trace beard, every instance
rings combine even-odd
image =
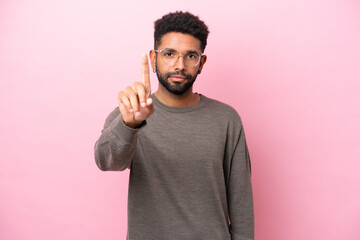
[[[181,95],[185,93],[192,86],[195,81],[197,77],[198,73],[197,72],[194,76],[190,74],[185,74],[184,72],[180,71],[172,72],[168,72],[163,75],[161,74],[156,65],[156,74],[161,85],[170,92],[177,95]],[[170,83],[168,79],[169,77],[175,75],[180,75],[185,77],[186,78],[184,83],[180,83],[174,82],[176,83]]]

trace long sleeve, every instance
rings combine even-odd
[[[232,240],[254,240],[254,222],[253,199],[251,179],[251,166],[249,154],[245,138],[244,130],[242,125],[235,124],[230,128],[232,132],[229,138],[228,147],[226,167],[227,170],[225,175],[226,177],[228,202],[228,206],[230,222],[230,231]]]
[[[142,128],[133,129],[126,126],[123,122],[118,108],[115,108],[109,115],[106,120],[100,138],[96,141],[94,149],[95,155],[95,160],[97,165],[101,170],[106,171],[110,170],[115,171],[120,171],[130,168],[132,159],[136,148],[137,137],[138,131]],[[145,124],[141,125],[144,126]]]

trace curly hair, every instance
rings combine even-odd
[[[188,12],[177,11],[174,13],[170,13],[155,21],[154,24],[155,28],[154,35],[154,44],[155,50],[160,45],[162,37],[167,33],[172,32],[177,32],[189,34],[200,40],[201,44],[201,49],[203,53],[207,43],[207,39],[209,32],[208,28],[203,21],[199,19],[199,17],[192,14]]]

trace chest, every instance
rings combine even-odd
[[[149,119],[146,127],[138,134],[137,155],[146,161],[141,164],[149,164],[153,167],[174,169],[180,171],[195,173],[197,169],[201,169],[201,172],[207,171],[212,172],[216,169],[222,168],[225,148],[227,139],[227,129],[226,124],[219,122],[213,121],[210,115],[193,116],[189,114],[169,114],[161,114],[161,113]]]

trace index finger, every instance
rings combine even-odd
[[[146,53],[145,52],[142,56],[142,82],[145,87],[146,95],[147,98],[149,98],[151,94],[151,86],[150,82],[149,69],[148,58]]]

